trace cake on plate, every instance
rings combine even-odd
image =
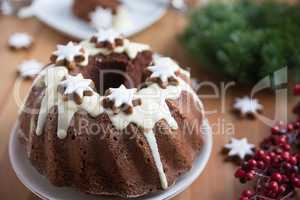
[[[90,39],[79,43],[70,42],[65,45],[58,45],[51,57],[51,61],[40,74],[35,81],[20,114],[18,131],[25,147],[27,155],[33,166],[55,186],[61,186],[72,187],[89,194],[118,196],[123,198],[138,197],[151,193],[164,190],[176,183],[179,177],[190,170],[194,161],[201,152],[203,144],[202,126],[205,119],[203,105],[189,84],[189,72],[183,69],[171,58],[159,56],[152,51],[148,45],[132,42],[113,30],[101,30]]]
[[[121,30],[127,28],[131,26],[131,21],[129,17],[128,12],[121,2],[118,0],[75,0],[73,4],[73,11],[74,15],[87,22],[91,24],[94,28],[98,29],[109,28],[116,28],[117,30]]]

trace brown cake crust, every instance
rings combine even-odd
[[[102,114],[97,117],[92,117],[86,111],[81,110],[75,114],[69,127],[67,137],[61,140],[56,136],[58,115],[56,106],[50,110],[43,130],[43,134],[38,136],[35,131],[38,117],[38,113],[44,93],[44,86],[35,85],[32,90],[26,103],[25,108],[37,109],[35,114],[23,111],[19,118],[21,135],[21,139],[25,141],[27,155],[33,166],[55,186],[69,186],[74,187],[86,193],[98,195],[108,195],[119,196],[124,198],[135,197],[162,190],[160,179],[150,148],[144,136],[142,128],[132,123],[123,131],[118,130],[114,127],[107,114]],[[173,185],[179,176],[191,169],[193,162],[200,151],[203,143],[201,129],[203,118],[203,110],[199,110],[190,93],[183,91],[177,100],[165,100],[179,127],[176,131],[171,130],[165,120],[158,121],[153,129],[156,138],[164,169],[169,185]],[[82,73],[84,77],[92,79],[95,83],[97,89],[100,93],[100,86],[96,84],[100,80],[99,71],[105,69],[121,69],[133,79],[133,84],[124,79],[120,81],[128,87],[139,87],[144,80],[145,68],[152,63],[152,51],[144,51],[139,53],[135,59],[130,60],[126,54],[111,54],[107,56],[100,55],[90,56],[88,66],[74,70],[70,73],[75,74]],[[107,75],[105,82],[105,87],[112,87],[119,86],[120,80],[116,77]],[[101,126],[97,131],[93,130],[95,123]]]
[[[73,12],[75,15],[76,16],[86,21],[90,21],[89,14],[94,11],[97,7],[101,7],[105,9],[109,9],[112,10],[113,14],[116,14],[117,10],[121,4],[119,0],[75,0],[73,4]]]

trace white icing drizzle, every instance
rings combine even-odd
[[[81,105],[77,105],[74,101],[64,101],[61,95],[57,91],[58,86],[61,84],[65,76],[68,76],[68,70],[64,67],[56,67],[50,66],[45,73],[45,76],[38,77],[43,80],[46,86],[45,94],[41,103],[41,107],[40,109],[36,131],[36,135],[41,135],[43,131],[43,128],[47,118],[49,112],[51,108],[57,105],[58,107],[58,119],[57,136],[61,139],[66,138],[66,133],[70,123],[73,116],[78,110],[82,109],[87,111],[91,116],[95,117],[102,113],[103,113],[103,109],[101,105],[101,97],[96,93],[91,90],[94,94],[91,96],[84,96],[83,101]],[[35,81],[39,83],[39,80]]]
[[[166,175],[164,172],[163,166],[161,160],[159,151],[157,143],[155,136],[155,135],[151,129],[149,132],[145,132],[144,135],[148,143],[153,156],[154,161],[156,165],[159,175],[161,183],[161,185],[163,189],[167,189],[168,187],[168,183]]]
[[[142,104],[133,108],[133,114],[127,115],[124,113],[120,113],[116,115],[111,115],[110,118],[116,128],[120,130],[124,129],[132,122],[143,128],[147,131],[152,129],[159,120],[165,119],[172,129],[177,129],[178,127],[177,123],[171,114],[169,108],[166,103],[166,99],[175,99],[179,98],[182,88],[177,87],[173,86],[168,86],[165,90],[160,88],[157,84],[153,84],[148,87],[140,90],[139,90],[135,96],[142,99]]]
[[[45,94],[42,100],[38,118],[37,128],[36,129],[36,133],[37,135],[41,135],[43,131],[43,128],[47,118],[49,111],[53,106],[57,105],[58,97],[58,95],[57,88],[60,82],[68,73],[67,68],[63,67],[53,67],[53,66],[46,69],[44,76],[41,76],[37,78],[42,78],[46,86],[45,93]],[[39,82],[39,80],[36,81]]]
[[[94,56],[98,54],[108,55],[114,52],[117,53],[126,53],[130,59],[134,59],[137,55],[140,52],[151,49],[150,48],[150,46],[145,44],[130,42],[129,40],[125,39],[124,38],[123,46],[120,46],[110,50],[106,48],[97,48],[94,43],[88,42],[90,41],[85,41],[81,42],[81,44],[85,50],[89,55]]]
[[[186,91],[192,95],[194,100],[203,112],[204,112],[202,103],[188,83],[179,77],[177,77],[179,84],[175,86],[169,85],[164,89],[160,87],[157,83],[153,83],[137,91],[134,89],[130,89],[131,98],[138,98],[142,100],[142,104],[134,107],[132,114],[128,115],[121,112],[116,114],[110,110],[104,109],[101,102],[104,97],[93,91],[92,96],[82,96],[82,104],[78,105],[73,100],[64,101],[62,96],[57,90],[58,86],[63,83],[65,77],[70,77],[67,68],[61,66],[56,68],[52,65],[42,72],[42,73],[35,82],[37,84],[44,82],[46,86],[45,90],[45,94],[42,100],[36,131],[37,136],[43,133],[43,128],[49,112],[52,107],[58,106],[58,119],[57,136],[62,139],[66,138],[69,125],[75,113],[81,109],[87,111],[92,117],[96,117],[105,112],[109,117],[116,129],[120,130],[124,130],[130,123],[134,123],[143,128],[145,137],[148,143],[155,162],[156,167],[158,171],[163,190],[168,187],[168,182],[161,160],[157,143],[153,129],[158,121],[165,120],[173,131],[179,128],[176,121],[172,116],[171,112],[166,102],[167,99],[174,100],[179,98],[182,91]],[[125,39],[124,46],[113,49],[116,52],[126,52],[130,58],[134,58],[138,52],[148,49],[150,46],[130,42]],[[94,55],[108,51],[105,49],[97,48],[91,43],[86,41],[81,43],[88,55]],[[168,58],[159,58],[164,60],[153,61],[156,63],[167,63],[170,68],[178,70],[189,77],[189,73],[180,68],[176,63]],[[113,100],[124,103],[124,96],[120,94],[113,96]],[[76,75],[82,78],[82,74]]]
[[[67,131],[70,123],[74,115],[78,110],[78,108],[73,101],[63,101],[61,97],[59,97],[57,102],[58,110],[58,122],[57,131],[57,135],[60,139],[64,139],[67,135]]]

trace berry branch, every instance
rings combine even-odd
[[[240,197],[240,200],[287,200],[292,198],[296,195],[296,191],[300,188],[300,107],[300,102],[292,111],[298,116],[298,120],[291,123],[285,124],[281,122],[271,128],[271,134],[261,142],[260,147],[256,149],[254,155],[245,159],[235,173],[235,177],[240,180],[242,184],[250,182],[252,183],[252,187],[243,191]],[[294,89],[294,93],[296,96],[300,96],[300,85],[296,85]]]

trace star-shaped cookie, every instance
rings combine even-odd
[[[256,147],[252,144],[248,143],[247,139],[245,138],[240,139],[232,138],[231,139],[230,143],[226,144],[224,147],[227,151],[228,149],[228,156],[232,158],[232,157],[236,157],[241,160],[244,160],[246,156],[252,155],[254,153],[253,150]]]
[[[123,84],[120,87],[116,88],[111,88],[107,91],[108,95],[104,98],[103,103],[104,108],[109,109],[110,109],[116,114],[122,111],[127,114],[131,114],[133,111],[133,107],[141,104],[141,100],[135,96],[135,94],[137,92],[137,88],[130,89],[126,88]]]
[[[263,107],[258,101],[257,99],[253,99],[247,96],[246,96],[242,98],[236,98],[236,99],[233,106],[234,110],[239,112],[242,117],[249,116],[253,117],[262,111]]]
[[[26,33],[23,33],[19,32],[21,33],[16,33],[12,34],[9,38],[8,43],[11,48],[15,50],[28,49],[32,46],[33,40],[33,39],[30,35]]]

